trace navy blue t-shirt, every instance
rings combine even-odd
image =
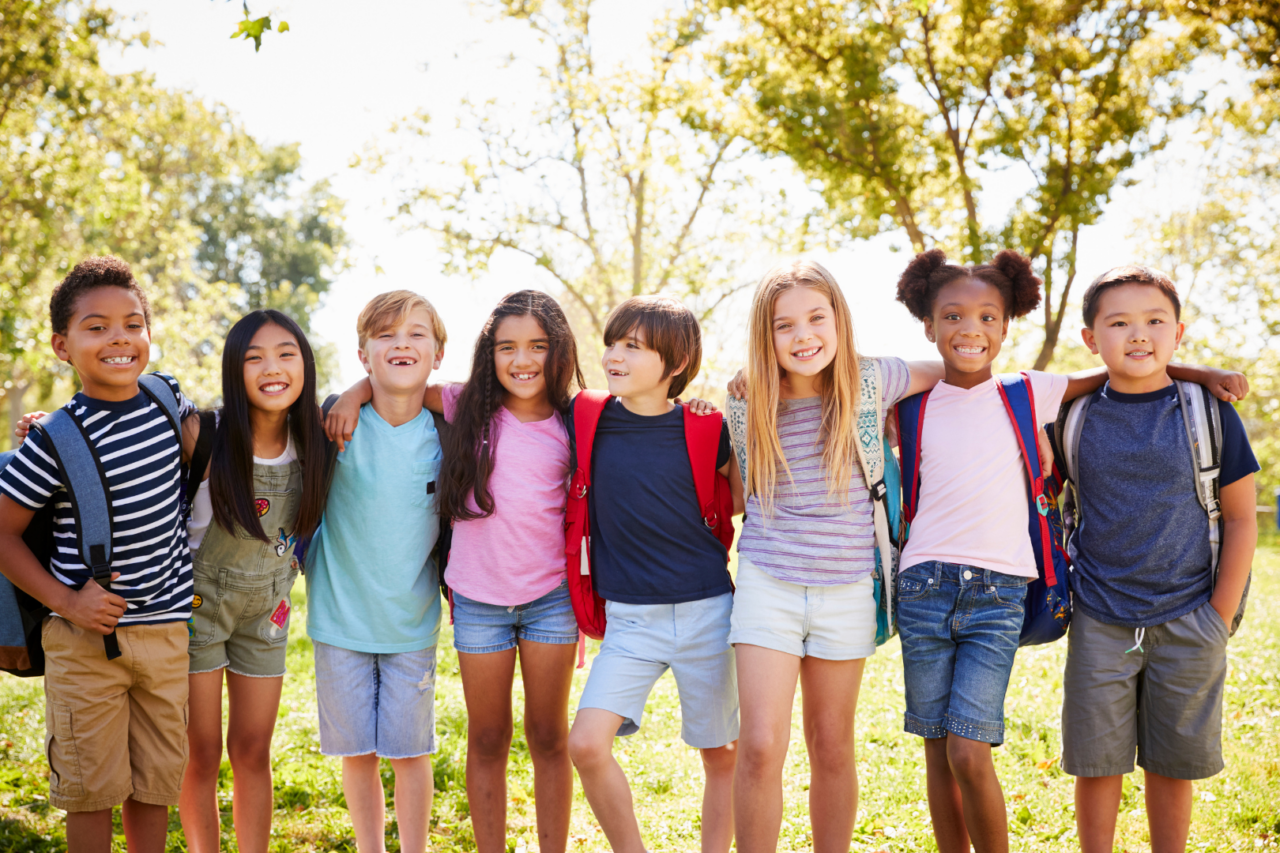
[[[682,405],[659,416],[641,416],[628,411],[616,397],[605,406],[594,439],[589,505],[591,526],[591,560],[597,592],[606,600],[632,604],[668,604],[705,599],[732,591],[725,548],[702,520],[685,439]],[[723,427],[716,465],[722,467],[731,458],[728,424]]]
[[[1126,395],[1104,385],[1090,405],[1080,438],[1079,467],[1080,524],[1070,539],[1069,551],[1075,567],[1070,579],[1074,605],[1103,623],[1135,628],[1157,626],[1190,612],[1207,602],[1213,591],[1208,517],[1197,496],[1188,440],[1175,385],[1152,392]],[[1231,404],[1218,400],[1223,429],[1220,486],[1229,485],[1259,469],[1240,418]]]

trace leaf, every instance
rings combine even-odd
[[[1033,818],[1032,812],[1028,806],[1024,804],[1017,812],[1015,816],[1019,823],[1027,827],[1031,822]]]
[[[277,31],[281,33],[287,32],[291,29],[287,21],[281,21],[277,27]]]

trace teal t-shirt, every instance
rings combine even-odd
[[[359,425],[344,451],[339,453],[324,516],[307,555],[308,634],[314,641],[365,653],[392,653],[423,650],[436,643],[442,614],[437,569],[430,556],[439,532],[436,480],[443,460],[440,442],[429,411],[398,427],[392,427],[367,404],[361,410]]]

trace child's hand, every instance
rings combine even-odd
[[[79,590],[71,593],[68,606],[56,608],[58,613],[83,629],[104,635],[111,633],[126,610],[126,602],[122,597],[106,590],[98,583],[91,579]],[[120,572],[115,572],[110,576],[113,581],[120,577]]]
[[[339,451],[345,450],[345,443],[351,440],[359,419],[360,405],[349,393],[343,393],[330,410],[325,420],[325,430],[329,439],[337,443]]]
[[[747,385],[743,371],[740,369],[730,381],[727,386],[727,390],[732,397],[739,399],[745,399],[747,395]]]
[[[28,434],[33,423],[46,416],[47,413],[40,411],[24,414],[14,430],[14,435],[18,440],[19,444],[23,442]]]
[[[1046,430],[1042,429],[1038,433],[1037,442],[1040,459],[1042,476],[1047,477],[1053,468],[1055,458],[1050,440]]]
[[[696,415],[701,416],[715,414],[719,412],[718,408],[712,403],[698,398],[691,398],[685,405]],[[676,403],[682,402],[677,398]]]
[[[1248,395],[1249,389],[1248,380],[1244,374],[1237,372],[1220,369],[1214,369],[1212,378],[1207,386],[1214,395],[1224,401],[1232,403],[1242,400]]]

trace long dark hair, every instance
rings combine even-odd
[[[523,290],[504,296],[489,317],[476,341],[470,376],[457,398],[454,417],[446,440],[440,501],[442,516],[461,519],[476,519],[491,516],[495,508],[489,485],[498,434],[494,430],[494,418],[503,402],[504,390],[498,381],[495,359],[495,336],[501,322],[508,317],[531,316],[539,323],[547,338],[549,347],[543,371],[549,400],[558,413],[566,413],[571,397],[571,384],[575,379],[579,388],[585,388],[585,384],[578,360],[576,342],[562,309],[552,297],[539,291]],[[478,512],[468,507],[468,497],[473,495]]]
[[[245,315],[229,331],[223,350],[222,369],[223,409],[214,437],[209,488],[215,522],[231,534],[238,526],[255,539],[271,542],[263,529],[256,509],[253,488],[253,438],[249,414],[250,407],[244,381],[244,365],[248,349],[256,333],[266,324],[275,324],[294,336],[304,362],[304,385],[301,393],[289,410],[289,428],[302,468],[302,494],[293,535],[302,539],[312,534],[320,523],[325,501],[325,439],[320,409],[317,403],[317,384],[314,354],[304,333],[295,321],[280,311],[265,308]]]

